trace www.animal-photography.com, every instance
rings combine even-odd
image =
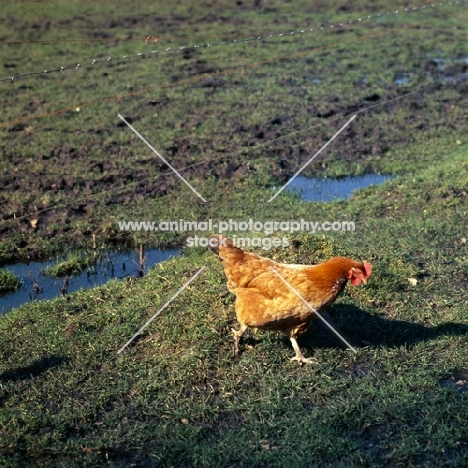
[[[0,466],[13,467],[460,467],[468,466],[468,259],[467,255],[468,181],[468,1],[432,2],[242,0],[150,2],[124,0],[120,2],[5,0],[0,12],[0,140]]]

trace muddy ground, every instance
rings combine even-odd
[[[139,96],[138,107],[124,116],[137,128],[144,125],[144,115],[171,115],[159,151],[189,180],[203,181],[207,177],[218,181],[221,188],[233,182],[240,184],[256,175],[267,185],[283,183],[323,145],[342,124],[357,112],[360,123],[347,128],[320,157],[307,168],[306,174],[341,176],[357,173],[392,172],[386,157],[396,148],[419,138],[433,138],[444,132],[455,132],[465,124],[466,112],[462,110],[468,89],[466,80],[467,62],[457,62],[455,54],[444,68],[436,58],[420,57],[405,64],[397,60],[385,62],[387,69],[396,79],[403,69],[410,77],[409,85],[400,86],[393,82],[379,83],[371,76],[357,79],[347,71],[358,68],[368,53],[335,72],[338,80],[345,81],[353,93],[348,95],[332,89],[316,101],[311,101],[312,89],[327,86],[326,82],[304,82],[304,77],[290,73],[278,77],[277,100],[269,100],[276,92],[265,90],[267,108],[247,121],[242,115],[249,112],[249,102],[236,103],[240,113],[235,117],[218,105],[235,89],[238,77],[222,74],[216,59],[209,59],[203,51],[190,49],[174,54],[172,82],[187,76],[204,78],[185,86],[185,92],[195,89],[204,105],[189,104],[190,112],[184,115],[185,101],[178,95],[162,89],[157,95]],[[0,176],[0,240],[4,246],[0,255],[4,261],[47,256],[56,240],[68,247],[80,246],[95,232],[106,242],[131,242],[131,234],[117,232],[111,226],[109,214],[133,213],[135,207],[156,200],[163,204],[170,204],[173,196],[181,190],[180,182],[168,167],[132,136],[125,124],[119,120],[75,129],[72,122],[56,130],[54,117],[14,123],[2,128],[1,158],[5,167]],[[242,27],[247,30],[245,22],[213,13],[207,16],[174,15],[149,21],[143,17],[104,15],[98,18],[80,15],[65,19],[48,18],[41,22],[8,16],[9,34],[2,34],[3,41],[27,30],[29,40],[38,40],[56,30],[76,28],[92,39],[111,39],[116,31],[126,31],[127,37],[136,37],[143,31],[171,31],[183,25],[193,31],[202,31],[215,20],[233,34]],[[10,91],[11,122],[22,115],[40,115],[49,111],[51,96],[42,98],[36,92],[38,80],[26,77],[13,84],[2,84],[2,89]],[[15,72],[24,65],[21,60],[15,61],[13,51],[3,63],[3,74]],[[307,58],[296,66],[307,64],[325,73],[333,67],[319,58]],[[49,93],[54,91],[56,77],[51,76],[46,84]],[[103,76],[111,72],[120,77],[127,69],[119,71],[99,69]],[[71,89],[83,86],[83,80],[78,79],[70,83]],[[253,11],[267,7],[256,2]],[[306,108],[299,103],[309,98]],[[180,85],[180,95],[184,94],[184,85]],[[60,44],[54,50],[60,56]],[[285,105],[289,97],[292,105]]]

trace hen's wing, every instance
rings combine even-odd
[[[236,312],[240,322],[252,327],[275,330],[284,330],[312,320],[314,312],[291,290],[275,272],[269,269],[249,282],[248,287],[238,287],[232,290],[237,295]],[[305,273],[294,269],[282,268],[278,273],[308,302],[314,307],[319,292],[310,281]]]
[[[270,267],[278,267],[279,264],[272,260],[261,257],[253,253],[244,251],[236,247],[231,246],[227,247],[220,247],[218,254],[222,262],[228,282],[227,281],[228,288],[232,291],[237,288],[242,288],[249,287],[250,282],[265,273],[271,272]]]
[[[314,296],[320,295],[321,291],[307,273],[308,267],[298,268],[295,266],[277,264],[268,265],[256,276],[250,280],[248,284],[241,288],[262,294],[267,299],[296,298],[300,300],[291,288],[303,297],[307,302],[314,301]],[[239,292],[240,287],[236,287],[236,293]],[[290,285],[289,287],[285,282]]]

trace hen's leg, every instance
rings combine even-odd
[[[234,329],[232,329],[233,335],[234,333],[235,343],[235,354],[238,354],[239,350],[239,342],[241,337],[244,333],[247,330],[248,326],[244,324],[241,324],[241,328],[238,331]]]
[[[291,358],[291,360],[297,360],[300,365],[305,364],[309,364],[315,361],[317,361],[313,358],[305,358],[302,353],[297,342],[296,338],[290,336],[290,339],[293,347],[295,351],[295,357]]]

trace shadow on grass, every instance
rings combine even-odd
[[[37,377],[47,370],[51,368],[57,367],[69,361],[68,357],[64,357],[57,355],[51,355],[34,361],[33,363],[27,366],[5,371],[0,374],[0,382],[23,380],[28,380]]]
[[[325,314],[324,318],[348,341],[354,346],[359,347],[363,346],[378,347],[397,347],[415,344],[422,341],[432,340],[442,336],[453,336],[468,335],[468,325],[459,323],[446,323],[433,327],[428,327],[420,324],[399,320],[391,320],[370,314],[357,307],[348,305],[336,305],[329,309],[329,315]],[[341,342],[327,326],[318,319],[309,327],[309,330],[300,338],[300,346],[311,350],[318,348],[339,347],[346,348],[345,344]]]

